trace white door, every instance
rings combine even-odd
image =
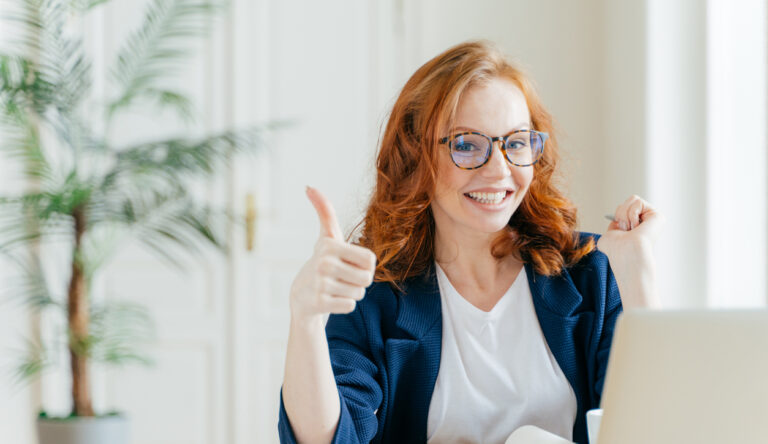
[[[304,192],[306,184],[317,187],[332,199],[343,229],[347,232],[359,221],[373,183],[375,149],[379,128],[397,92],[401,64],[398,57],[399,2],[338,0],[332,1],[289,0],[255,4],[247,2],[237,3],[249,11],[235,17],[235,60],[246,64],[235,71],[240,75],[235,82],[239,91],[249,91],[245,96],[237,95],[235,120],[242,121],[255,114],[270,119],[293,121],[294,125],[275,134],[268,152],[254,162],[240,164],[233,175],[235,206],[242,210],[248,193],[254,194],[257,208],[256,247],[252,253],[236,247],[231,264],[238,277],[234,296],[242,309],[235,314],[240,330],[235,348],[248,357],[236,377],[236,387],[250,395],[238,400],[240,409],[233,425],[244,442],[277,443],[277,411],[289,322],[288,295],[292,280],[302,264],[311,254],[319,232],[317,218]],[[235,231],[235,242],[244,245],[243,232]]]

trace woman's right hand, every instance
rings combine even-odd
[[[354,310],[357,302],[364,297],[365,290],[373,281],[376,262],[376,256],[370,249],[345,242],[330,201],[316,189],[307,186],[306,192],[318,215],[321,226],[321,233],[315,247],[313,256],[305,263],[294,280],[290,292],[290,306],[292,321],[302,323],[321,318],[328,313],[348,313]]]

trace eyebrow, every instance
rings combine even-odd
[[[529,122],[523,123],[517,125],[504,134],[506,135],[510,134],[516,131],[523,129],[529,129],[532,125]],[[451,129],[451,132],[464,130],[465,131],[483,132],[474,128],[462,126],[458,126]]]

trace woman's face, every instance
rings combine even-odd
[[[435,195],[431,205],[438,232],[460,236],[464,233],[490,234],[498,232],[506,226],[525,195],[533,178],[533,166],[519,167],[507,162],[501,150],[501,142],[495,142],[490,157],[485,165],[475,170],[460,169],[452,162],[448,145],[439,145],[438,174]],[[445,136],[462,131],[476,131],[492,137],[505,136],[518,129],[530,129],[530,115],[524,95],[514,82],[500,78],[494,78],[486,82],[469,88],[459,100],[455,126]],[[497,198],[504,192],[502,201],[489,203],[488,198]],[[476,193],[491,193],[484,196]]]

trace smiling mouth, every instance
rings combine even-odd
[[[493,205],[497,205],[503,202],[513,192],[509,190],[504,191],[487,193],[485,192],[474,192],[466,193],[463,195],[477,202],[482,204]]]

